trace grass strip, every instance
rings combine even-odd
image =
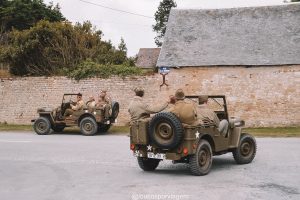
[[[275,127],[277,128],[269,127],[266,127],[262,128],[246,128],[242,131],[252,134],[256,137],[300,137],[300,127]],[[27,125],[7,124],[2,124],[4,123],[0,124],[0,131],[33,131],[32,125]],[[117,135],[120,134],[128,134],[130,130],[128,126],[113,126],[109,129],[108,133]],[[77,127],[68,127],[63,131],[66,132],[80,132],[80,129]]]

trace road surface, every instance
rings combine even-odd
[[[159,199],[217,200],[232,199],[244,200],[269,199],[300,199],[300,138],[257,138],[258,148],[257,156],[251,164],[245,165],[236,165],[231,154],[214,157],[212,169],[208,175],[200,177],[192,176],[186,164],[180,164],[174,165],[168,161],[161,162],[159,168],[153,172],[145,172],[139,169],[137,162],[129,148],[129,138],[124,135],[101,135],[90,137],[83,136],[79,134],[55,134],[44,136],[40,136],[30,132],[0,132],[0,200],[15,200],[19,199],[26,200],[90,200]]]

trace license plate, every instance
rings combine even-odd
[[[166,159],[166,155],[161,153],[153,154],[155,153],[149,152],[148,151],[147,156],[148,158],[157,159],[163,159],[161,160]]]

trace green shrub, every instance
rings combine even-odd
[[[12,31],[9,35],[9,40],[8,44],[0,46],[0,59],[10,66],[10,72],[15,75],[32,75],[37,76],[46,75],[61,75],[62,72],[67,72],[66,76],[71,72],[76,69],[78,65],[84,61],[89,59],[95,62],[103,65],[107,65],[111,63],[114,65],[124,64],[129,60],[126,56],[126,46],[123,40],[121,40],[122,46],[121,44],[122,49],[117,49],[109,42],[101,40],[102,32],[92,27],[91,23],[87,22],[82,24],[78,23],[74,25],[67,22],[59,22],[39,21],[36,25],[29,29],[20,31],[16,30]],[[89,69],[85,69],[87,74],[89,73]]]
[[[139,75],[143,74],[141,69],[134,66],[126,65],[106,65],[98,64],[90,60],[86,60],[88,61],[83,62],[74,70],[69,73],[69,77],[73,78],[76,80],[95,77],[106,78],[108,78],[114,75],[122,77],[125,77],[135,75]]]

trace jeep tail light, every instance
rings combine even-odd
[[[131,150],[134,150],[135,149],[135,145],[133,144],[131,144],[130,147]]]
[[[178,147],[177,152],[177,153],[181,153],[182,151],[182,147]]]
[[[183,150],[184,155],[187,155],[188,154],[188,150],[189,149],[185,148]]]

